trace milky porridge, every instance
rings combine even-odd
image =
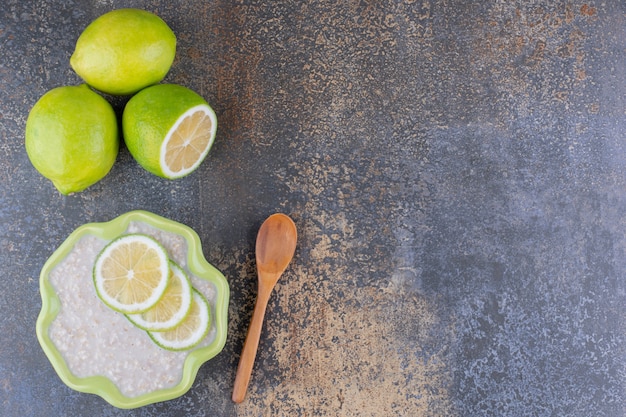
[[[61,306],[59,313],[50,326],[49,336],[65,360],[70,371],[79,378],[100,375],[110,379],[126,397],[134,397],[154,391],[173,387],[181,381],[184,360],[191,351],[209,345],[216,336],[214,313],[216,291],[212,283],[194,276],[187,268],[187,242],[182,236],[157,229],[143,222],[131,222],[125,233],[143,233],[157,239],[166,249],[171,259],[187,272],[194,287],[205,296],[211,307],[212,322],[210,331],[203,341],[190,351],[173,352],[162,349],[153,342],[146,332],[132,325],[123,314],[111,310],[96,295],[92,277],[92,269],[97,255],[108,242],[90,235],[83,237],[72,250],[50,273],[49,280],[56,290]]]

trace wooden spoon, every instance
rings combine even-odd
[[[297,234],[296,226],[289,216],[278,213],[267,218],[259,230],[256,242],[256,259],[258,278],[258,293],[251,321],[237,370],[232,398],[235,403],[243,402],[250,379],[257,351],[265,313],[272,290],[292,259],[296,248]]]

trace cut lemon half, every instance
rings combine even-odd
[[[215,139],[217,128],[217,118],[214,111],[202,97],[188,88],[174,84],[159,84],[144,89],[132,97],[125,106],[122,118],[124,140],[131,154],[144,169],[158,176],[170,179],[181,178],[193,172],[205,159]]]
[[[127,314],[139,313],[150,309],[158,302],[165,292],[169,278],[169,260],[165,249],[155,240],[148,236],[140,234],[128,234],[119,237],[110,242],[98,255],[93,269],[93,277],[96,291],[99,298],[111,308],[119,312]]]
[[[210,326],[210,311],[208,303],[204,296],[194,288],[192,298],[192,304],[190,312],[180,325],[171,330],[163,332],[148,332],[149,335],[156,344],[165,349],[174,351],[185,350],[189,349],[197,345],[208,333]]]
[[[156,331],[164,331],[172,329],[182,322],[190,311],[192,300],[192,287],[188,277],[182,269],[172,261],[170,261],[169,281],[166,289],[163,295],[157,303],[150,309],[142,313],[127,315],[127,318],[135,325],[143,330]]]

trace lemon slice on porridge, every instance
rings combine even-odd
[[[169,279],[169,261],[167,253],[161,244],[149,236],[138,234],[127,234],[119,237],[110,242],[99,254],[94,265],[93,274],[94,283],[98,297],[111,308],[119,312],[127,314],[141,313],[153,307],[162,297],[166,289]]]
[[[175,351],[190,349],[198,344],[208,333],[210,326],[210,311],[208,303],[204,296],[193,287],[193,296],[191,310],[183,322],[173,329],[165,332],[148,332],[149,335],[156,344],[165,349]]]
[[[164,331],[172,329],[182,322],[190,311],[192,303],[192,287],[188,277],[182,269],[174,262],[170,261],[169,283],[161,299],[150,309],[142,313],[127,315],[127,318],[136,326],[144,330],[155,331]]]

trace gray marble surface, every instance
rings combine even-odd
[[[626,59],[626,3],[619,1],[481,1],[449,0],[268,2],[256,1],[5,1],[0,11],[0,263],[3,267],[0,311],[0,415],[7,416],[620,416],[626,415]],[[201,237],[206,258],[226,275],[231,289],[228,341],[220,355],[202,366],[190,391],[180,398],[134,410],[115,409],[98,396],[76,392],[62,384],[36,340],[35,322],[40,309],[39,273],[46,259],[81,223],[107,221],[134,208],[147,210],[191,226]],[[132,5],[160,14],[178,36],[177,60],[165,80],[198,90],[216,110],[220,126],[213,150],[198,171],[180,181],[161,180],[142,170],[123,146],[110,175],[80,194],[62,196],[32,168],[24,148],[24,126],[29,110],[42,94],[54,87],[81,83],[68,64],[77,37],[85,26],[103,12]],[[257,362],[246,401],[238,406],[230,401],[234,376],[256,295],[254,239],[262,220],[277,210],[293,216],[301,234],[295,258],[270,301]],[[115,98],[114,106],[120,114],[126,99]]]

